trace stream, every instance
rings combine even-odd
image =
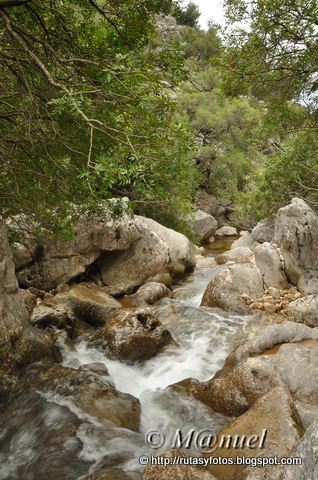
[[[164,451],[171,449],[176,430],[180,429],[185,435],[190,429],[201,430],[207,428],[216,432],[230,419],[214,413],[198,401],[178,394],[168,386],[191,377],[200,381],[207,381],[221,368],[228,353],[253,330],[262,327],[254,317],[230,314],[217,309],[200,307],[201,298],[207,285],[216,273],[223,267],[216,264],[212,258],[230,248],[230,240],[225,243],[217,242],[210,248],[193,273],[174,286],[172,298],[163,299],[154,306],[154,312],[171,333],[179,346],[170,347],[150,360],[132,366],[106,358],[102,352],[82,342],[76,345],[76,350],[65,349],[63,359],[63,366],[78,368],[82,365],[98,362],[106,366],[117,390],[130,394],[138,398],[141,404],[140,433],[113,426],[107,429],[95,419],[84,414],[67,399],[60,396],[38,392],[11,399],[11,411],[15,412],[11,418],[5,418],[0,413],[0,480],[48,480],[52,478],[67,479],[83,479],[87,474],[113,465],[118,466],[130,474],[133,479],[140,480],[143,467],[138,463],[141,455],[157,455]],[[60,437],[69,423],[76,426],[75,436],[67,444],[62,453],[56,449],[51,433],[54,428]],[[164,434],[165,441],[161,448],[154,450],[145,444],[145,434],[151,430],[158,430]]]

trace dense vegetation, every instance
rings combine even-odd
[[[177,218],[177,211],[189,211],[195,183],[195,173],[191,153],[193,141],[191,135],[177,119],[176,114],[178,108],[172,94],[174,86],[184,78],[182,56],[175,41],[155,42],[155,14],[170,10],[171,3],[154,0],[95,1],[91,0],[23,0],[25,1],[0,1],[0,125],[1,145],[0,200],[3,215],[21,212],[30,213],[52,228],[60,227],[69,213],[70,203],[95,206],[98,200],[127,195],[141,212],[165,217],[168,222]]]
[[[135,210],[182,229],[183,219],[190,210],[196,189],[200,188],[235,202],[239,220],[247,224],[269,215],[295,195],[303,197],[314,207],[318,207],[317,92],[317,26],[315,1],[267,0],[252,2],[245,0],[227,0],[228,20],[234,24],[227,36],[222,36],[214,24],[205,32],[198,27],[199,12],[194,2],[184,6],[181,1],[137,0],[0,0],[0,162],[0,198],[2,214],[29,213],[52,230],[59,230],[69,218],[70,206],[77,203],[93,210],[100,200],[127,196]],[[236,20],[243,22],[235,29]]]
[[[229,37],[229,44],[227,53],[232,65],[231,73],[227,77],[227,92],[233,95],[250,95],[265,102],[267,113],[263,121],[263,128],[269,147],[262,158],[256,162],[254,174],[250,179],[247,191],[241,202],[244,212],[257,218],[273,213],[277,208],[289,201],[291,197],[296,196],[303,198],[310,203],[312,207],[318,209],[318,118],[317,114],[318,100],[317,92],[318,86],[317,2],[313,0],[265,0],[253,2],[246,0],[227,0],[229,22],[241,22]]]

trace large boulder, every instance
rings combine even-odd
[[[240,415],[250,408],[257,400],[273,387],[284,385],[288,388],[295,402],[304,423],[308,424],[318,412],[318,386],[316,380],[318,372],[318,332],[305,326],[287,322],[283,324],[278,324],[263,329],[231,353],[226,360],[224,366],[212,379],[202,383],[192,380],[181,386],[185,388],[188,393],[207,405],[215,411],[229,415]],[[302,374],[306,370],[306,375]]]
[[[294,198],[289,205],[279,210],[275,222],[275,229],[274,242],[280,247],[285,263],[285,271],[290,281],[297,286],[300,291],[304,294],[318,294],[318,217],[308,205],[306,202],[298,198]]]
[[[169,249],[167,245],[159,236],[145,224],[138,224],[140,235],[139,240],[133,243],[127,250],[110,253],[105,253],[98,262],[101,275],[104,284],[110,286],[120,284],[124,284],[128,292],[144,283],[148,278],[156,275],[162,272],[168,272],[172,269]]]
[[[42,302],[37,304],[32,313],[31,318],[31,322],[33,325],[43,329],[53,329],[66,330],[69,336],[73,337],[77,330],[83,330],[82,327],[99,326],[103,326],[109,318],[112,318],[117,311],[122,308],[122,305],[112,297],[106,293],[104,289],[92,283],[79,283],[71,288],[67,287],[56,295],[46,294]]]
[[[143,225],[147,225],[150,230],[158,235],[161,240],[168,246],[172,266],[173,274],[182,274],[186,271],[193,268],[195,266],[194,251],[193,245],[185,235],[168,228],[149,218],[138,216],[136,216],[136,221]]]
[[[105,218],[81,216],[74,227],[74,237],[72,241],[60,241],[53,239],[49,239],[41,247],[37,245],[35,240],[27,237],[24,251],[21,244],[14,246],[15,259],[18,279],[21,286],[26,287],[32,286],[44,290],[54,289],[59,285],[67,282],[85,272],[86,268],[97,259],[102,251],[125,250],[140,238],[141,233],[134,221],[129,215],[124,215],[118,219],[114,219],[109,215]]]
[[[318,420],[316,419],[306,431],[304,435],[299,442],[292,454],[294,458],[301,458],[301,464],[289,466],[285,468],[282,478],[282,480],[314,480],[318,478],[318,458],[317,454],[318,448]]]
[[[268,220],[262,220],[254,227],[251,233],[253,240],[259,243],[271,242],[274,236],[274,223]]]
[[[94,326],[101,326],[105,324],[107,320],[113,316],[118,310],[122,308],[121,304],[108,294],[100,287],[94,284],[78,284],[69,290],[66,295],[66,300],[74,316]]]
[[[287,343],[273,349],[271,353],[265,353],[257,357],[251,357],[232,368],[225,368],[218,372],[212,380],[201,384],[191,384],[190,394],[207,405],[215,411],[229,415],[240,415],[250,408],[255,402],[274,386],[283,385],[287,387],[292,396],[303,424],[306,428],[318,416],[318,388],[317,384],[318,364],[318,341],[305,341],[297,343]]]
[[[174,344],[174,340],[169,332],[151,312],[147,309],[140,309],[133,311],[119,311],[118,314],[108,321],[104,328],[101,329],[89,336],[89,341],[105,350],[107,355],[130,363],[141,360],[149,359],[161,351],[164,347]]]
[[[286,388],[278,386],[272,389],[266,394],[254,403],[254,405],[245,413],[225,426],[218,434],[218,438],[229,435],[235,438],[236,435],[243,437],[256,435],[260,436],[264,430],[267,430],[267,435],[262,449],[258,443],[254,449],[246,446],[241,449],[236,448],[230,444],[230,448],[225,448],[220,446],[212,453],[212,457],[235,458],[238,456],[247,458],[252,457],[260,459],[263,457],[267,458],[272,457],[285,457],[291,454],[298,442],[303,432],[302,426],[293,403],[291,396]],[[242,480],[256,478],[259,480],[280,480],[282,473],[283,466],[255,467],[246,464],[227,464],[223,461],[218,464],[213,464],[208,467],[211,472],[218,478],[225,480]]]
[[[264,242],[262,245],[258,246],[255,250],[255,260],[256,264],[260,271],[263,277],[264,282],[267,287],[274,287],[278,289],[284,289],[287,287],[288,283],[286,276],[283,270],[283,265],[279,254],[275,248],[268,242]]]
[[[242,414],[248,410],[259,398],[272,388],[283,384],[278,375],[273,368],[269,358],[257,357],[251,357],[240,363],[232,368],[223,368],[209,381],[201,383],[192,380],[189,391],[190,395],[196,398],[208,406],[214,411],[231,416],[237,416]]]
[[[251,264],[236,264],[230,266],[216,275],[214,279],[209,284],[204,293],[201,305],[212,307],[218,307],[227,310],[243,313],[248,311],[247,305],[242,295],[247,294],[252,299],[256,299],[262,296],[264,292],[262,276],[258,268]]]
[[[215,478],[206,468],[184,464],[182,465],[180,460],[187,457],[188,453],[178,450],[172,450],[162,454],[161,456],[170,460],[168,465],[157,464],[149,465],[144,471],[142,480],[184,480],[188,479],[195,480],[216,480]]]
[[[199,244],[203,244],[209,240],[214,234],[218,227],[218,224],[214,217],[205,212],[201,210],[197,210],[194,215],[194,219],[191,225],[195,235],[196,240]]]
[[[287,310],[289,319],[293,321],[303,323],[311,327],[318,327],[318,295],[310,295],[298,299],[290,303],[289,304]]]

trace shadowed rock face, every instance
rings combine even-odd
[[[305,294],[318,294],[318,217],[308,205],[302,200],[298,198],[294,198],[288,206],[281,208],[278,212],[275,223],[275,227],[274,242],[280,247],[285,263],[285,267],[286,273],[290,281],[297,286],[300,291]]]
[[[19,291],[18,284],[15,274],[15,269],[7,238],[7,232],[3,223],[0,223],[0,397],[8,392],[8,390],[12,385],[17,368],[38,360],[42,357],[51,359],[55,357],[54,347],[52,339],[43,332],[37,330],[32,327],[29,322],[28,315],[23,299]]]
[[[127,249],[134,242],[140,238],[140,232],[135,223],[127,214],[117,220],[109,218],[104,219],[81,217],[75,227],[74,239],[70,242],[64,242],[53,239],[48,240],[40,250],[35,239],[25,239],[26,246],[14,244],[15,261],[19,283],[24,287],[32,286],[44,290],[54,289],[59,285],[67,282],[85,272],[85,269],[99,257],[102,251],[111,251]]]

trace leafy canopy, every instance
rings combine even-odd
[[[143,0],[96,1],[92,0],[26,0],[18,2],[0,2],[0,162],[0,198],[3,215],[24,212],[36,215],[37,219],[53,228],[60,228],[68,214],[69,203],[95,205],[98,200],[127,195],[141,212],[164,217],[169,221],[175,220],[177,210],[189,210],[196,175],[191,158],[192,137],[177,119],[177,106],[172,94],[174,86],[184,77],[183,60],[177,42],[168,43],[160,48],[150,48],[150,41],[155,35],[155,14],[171,9],[171,1]]]

